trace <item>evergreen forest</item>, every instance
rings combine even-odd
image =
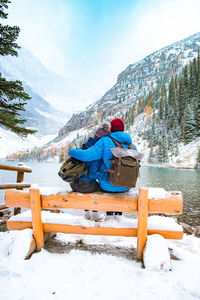
[[[134,114],[136,115],[143,112],[146,113],[147,119],[147,125],[142,133],[142,138],[147,140],[151,149],[150,151],[149,160],[150,163],[163,162],[168,162],[169,154],[177,156],[179,153],[178,144],[181,142],[188,144],[200,136],[200,51],[198,51],[198,56],[182,68],[181,73],[172,76],[170,80],[162,79],[159,80],[156,85],[148,94],[145,98],[139,99],[139,103],[127,111],[125,116],[126,124],[129,127],[134,122]]]

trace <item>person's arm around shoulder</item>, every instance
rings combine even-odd
[[[84,161],[92,161],[101,159],[103,155],[104,143],[104,138],[102,138],[98,141],[97,141],[95,145],[90,148],[86,150],[77,149],[73,149],[69,151],[69,155],[79,160]]]

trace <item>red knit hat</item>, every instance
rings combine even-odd
[[[122,131],[123,133],[124,129],[124,124],[122,120],[123,119],[117,118],[113,119],[111,122],[111,126],[110,130],[111,132]]]

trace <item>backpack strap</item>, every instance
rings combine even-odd
[[[107,136],[112,139],[112,140],[116,146],[116,147],[120,147],[123,148],[123,142],[122,144],[120,143],[112,137],[111,136]],[[128,149],[134,149],[135,146],[132,142],[130,145],[129,143]],[[124,143],[124,144],[128,145],[125,143]]]
[[[112,137],[110,136],[108,136],[113,142],[117,148],[118,147],[123,148],[123,144],[120,143]]]
[[[134,149],[135,145],[132,143],[130,144],[129,145],[128,149]]]

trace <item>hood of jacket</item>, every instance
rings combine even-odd
[[[118,132],[114,132],[109,135],[120,143],[128,144],[128,145],[132,143],[132,140],[129,134],[125,132],[117,131]]]

